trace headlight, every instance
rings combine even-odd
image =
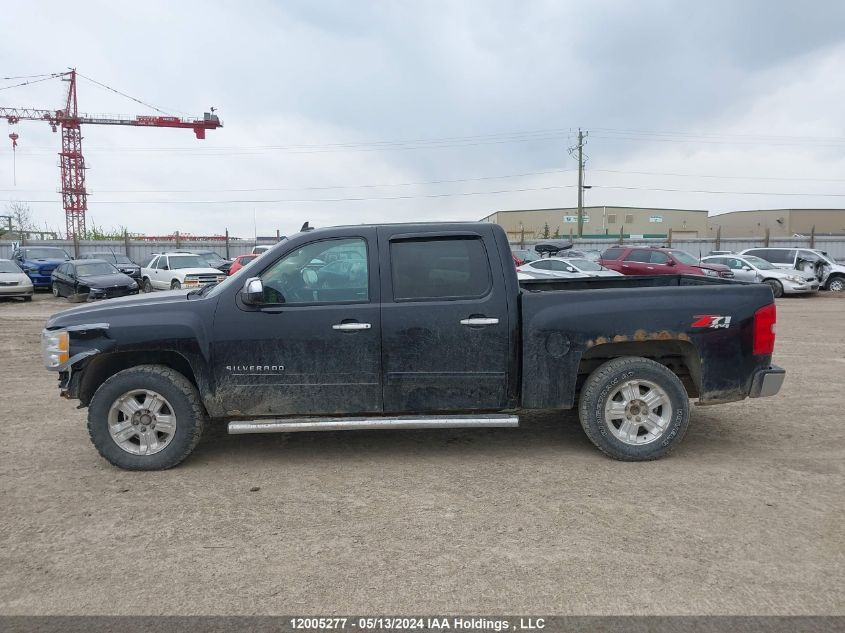
[[[133,280],[129,286],[129,289],[132,290],[139,288],[137,282]]]
[[[216,279],[217,283],[222,283],[227,278],[224,276],[218,276]]]
[[[61,330],[43,330],[41,340],[42,356],[45,367],[49,369],[57,369],[69,359],[69,335],[67,331]]]
[[[27,264],[22,264],[22,267],[24,271],[31,272],[36,272],[38,271],[38,267],[37,265]]]
[[[718,277],[719,273],[717,271],[709,269],[701,269],[706,276]]]

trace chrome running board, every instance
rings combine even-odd
[[[253,420],[249,421],[231,421],[228,425],[228,434],[274,433],[353,430],[472,428],[487,428],[516,427],[520,424],[518,417],[504,414],[493,414],[489,415],[391,417],[361,418],[349,417],[340,417]]]

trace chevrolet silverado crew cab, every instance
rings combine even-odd
[[[665,455],[682,440],[690,421],[690,397],[708,405],[776,394],[786,374],[773,364],[775,308],[770,287],[699,276],[612,277],[589,279],[526,280],[520,288],[505,232],[495,224],[468,223],[355,226],[311,230],[291,236],[218,285],[114,300],[64,311],[49,318],[42,335],[43,362],[57,374],[62,395],[88,407],[88,430],[94,446],[110,463],[126,469],[151,470],[175,466],[191,453],[208,423],[227,423],[231,434],[358,429],[480,427],[517,427],[521,410],[563,410],[577,407],[583,428],[590,440],[607,455],[622,460],[649,460]]]

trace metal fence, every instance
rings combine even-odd
[[[764,238],[722,238],[718,244],[715,238],[705,239],[673,239],[671,246],[699,257],[704,256],[715,250],[738,252],[745,249],[762,247],[766,246]],[[835,260],[845,260],[845,236],[816,236],[812,247],[810,237],[769,238],[768,247],[813,248],[827,252]],[[618,237],[611,239],[574,239],[575,248],[602,250],[619,243]],[[646,245],[663,246],[668,244],[666,239],[641,239],[627,238],[622,242],[626,245]],[[547,240],[525,240],[525,247],[532,248],[536,244]],[[568,241],[567,237],[556,241]],[[519,242],[511,242],[515,246]]]
[[[142,264],[149,260],[153,254],[170,251],[214,251],[223,257],[227,257],[227,244],[223,241],[182,241],[178,243],[174,241],[144,241],[131,239],[127,241],[122,240],[106,241],[102,240],[92,241],[79,241],[79,254],[110,252],[127,256],[136,263]],[[247,240],[230,240],[228,244],[228,257],[250,253],[256,244],[271,245],[275,242]],[[32,240],[26,239],[25,246],[47,246],[64,248],[72,257],[74,253],[74,242],[67,240]],[[10,258],[13,248],[13,241],[0,241],[0,258]]]
[[[213,251],[227,258],[227,244],[222,241],[164,241],[154,242],[129,239],[113,241],[79,241],[79,253],[108,252],[124,254],[137,263],[143,264],[155,253],[177,250],[190,251]],[[716,239],[703,239],[673,239],[672,246],[700,257],[716,250],[739,252],[743,249],[766,246],[763,238],[722,238],[717,246]],[[845,236],[816,236],[814,248],[825,251],[834,259],[845,260]],[[256,244],[273,244],[273,242],[248,240],[230,240],[228,246],[228,258],[249,253]],[[811,239],[806,237],[792,238],[770,238],[769,247],[811,248]],[[577,248],[602,250],[619,242],[618,238],[610,239],[574,239]],[[27,246],[56,246],[64,248],[70,255],[74,254],[74,243],[67,240],[26,240]],[[666,239],[626,239],[623,243],[631,245],[667,245]],[[0,241],[0,258],[9,258],[13,248],[13,241]],[[543,240],[527,240],[523,243],[529,248]]]

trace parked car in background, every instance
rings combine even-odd
[[[241,255],[234,258],[228,271],[228,275],[232,275],[245,266],[245,265],[254,260],[259,256],[255,254],[248,254],[246,255]]]
[[[258,255],[262,254],[268,250],[273,247],[270,245],[256,245],[253,249],[251,253],[257,255]]]
[[[18,297],[22,298],[26,301],[31,301],[34,293],[34,287],[31,280],[15,262],[7,259],[0,259],[0,298],[14,297]]]
[[[55,297],[66,297],[71,300],[89,300],[104,299],[139,294],[139,285],[136,280],[118,270],[112,263],[102,260],[88,259],[63,262],[52,272],[52,292]]]
[[[600,261],[601,265],[626,275],[647,275],[676,274],[699,275],[732,279],[733,274],[727,266],[716,264],[705,264],[693,256],[681,250],[660,247],[626,246],[621,245],[606,249],[602,254]]]
[[[125,255],[112,252],[98,252],[94,253],[85,253],[80,255],[79,260],[95,259],[105,261],[113,264],[117,267],[119,271],[131,277],[140,284],[141,276],[141,267]]]
[[[30,279],[35,288],[49,288],[51,284],[51,276],[56,267],[63,262],[71,259],[70,255],[61,247],[27,246],[22,246],[14,250],[11,258],[23,271]]]
[[[170,252],[154,255],[148,263],[142,267],[142,284],[144,292],[150,292],[154,290],[175,290],[183,288],[196,288],[200,286],[212,285],[222,281],[227,277],[217,269],[208,266],[205,259],[193,253],[185,252]]]
[[[766,283],[771,287],[774,297],[780,297],[785,294],[803,294],[817,292],[820,284],[818,280],[813,273],[791,269],[780,269],[764,259],[751,255],[722,255],[705,256],[701,262],[727,265],[732,271],[736,280],[749,282]]]
[[[521,262],[516,265],[521,265],[529,263],[536,260],[540,259],[540,255],[534,250],[525,248],[519,249],[513,249],[512,252],[513,256]]]
[[[233,262],[224,258],[219,254],[213,251],[193,251],[198,255],[202,257],[208,264],[212,268],[219,270],[227,275]]]
[[[537,279],[550,278],[586,278],[591,276],[580,271],[563,258],[555,257],[547,257],[518,267],[517,271],[531,276]]]
[[[622,276],[622,273],[610,269],[603,266],[599,263],[585,258],[573,257],[567,257],[560,258],[577,272],[584,273],[592,277],[607,277]]]
[[[814,249],[792,248],[752,248],[741,251],[740,255],[753,255],[765,260],[782,269],[795,269],[813,273],[819,281],[822,288],[832,291],[841,292],[845,291],[845,264],[838,263],[824,251]]]

